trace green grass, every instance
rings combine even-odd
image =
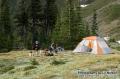
[[[70,51],[62,52],[62,53],[51,57],[47,56],[45,56],[29,57],[27,51],[15,51],[8,53],[5,54],[1,53],[0,56],[0,64],[1,64],[0,68],[5,67],[9,68],[7,69],[2,69],[6,71],[0,75],[0,79],[81,79],[83,78],[78,78],[77,73],[75,73],[78,69],[84,71],[96,71],[94,72],[101,71],[107,71],[112,69],[112,70],[116,69],[120,71],[120,51],[117,51],[115,50],[111,52],[113,52],[116,54],[112,54],[99,56],[91,54],[74,54]],[[34,62],[40,63],[38,64],[31,64],[31,59],[33,63]],[[9,69],[10,66],[9,66],[11,63],[13,67]],[[90,78],[93,79],[99,79],[99,77],[95,77],[97,78]],[[101,79],[107,79],[106,75],[105,77]],[[116,76],[116,78],[119,77],[118,79],[120,78],[119,76]],[[107,78],[110,79],[114,79],[112,78]],[[7,61],[10,60],[10,62]],[[7,55],[7,59],[6,57]],[[14,60],[14,64],[13,62]],[[86,79],[88,79],[87,77]]]

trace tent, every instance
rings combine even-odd
[[[89,37],[83,38],[83,39],[74,50],[73,52],[90,52],[94,54],[103,55],[101,54],[106,54],[110,53],[111,50],[106,43],[104,39],[96,36],[91,36]]]

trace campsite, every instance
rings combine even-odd
[[[120,79],[120,0],[0,0],[0,79]]]
[[[90,37],[83,38],[83,39],[74,50],[68,50],[58,51],[56,54],[55,51],[52,51],[53,55],[46,55],[44,52],[44,50],[39,50],[38,53],[33,53],[33,55],[28,55],[31,54],[30,50],[14,51],[13,51],[6,53],[0,53],[0,79],[119,79],[120,77],[120,51],[117,51],[119,50],[109,48],[109,47],[102,38],[94,36],[90,36]],[[32,50],[32,52],[36,52],[36,50]],[[91,50],[87,48],[91,48],[93,50]],[[46,53],[50,53],[52,52],[48,52]],[[103,47],[102,45],[103,43]]]

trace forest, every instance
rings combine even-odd
[[[60,8],[57,2],[59,1],[55,0],[44,0],[46,1],[38,0],[17,0],[15,4],[13,3],[11,3],[14,4],[14,8],[12,11],[11,8],[13,8],[13,5],[11,7],[10,2],[12,1],[6,0],[0,0],[0,51],[9,51],[13,49],[31,49],[32,47],[32,45],[36,40],[39,41],[41,48],[46,48],[53,42],[57,43],[58,45],[62,46],[66,49],[72,49],[76,46],[78,42],[80,42],[84,37],[92,35],[98,35],[98,28],[99,30],[97,23],[97,16],[96,9],[93,9],[92,20],[91,18],[92,24],[90,27],[88,24],[83,18],[80,5],[86,2],[82,1],[78,0],[79,1],[68,0],[64,1],[64,5],[61,7]],[[91,2],[93,0],[88,0],[88,2]]]

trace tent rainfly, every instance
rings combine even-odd
[[[74,50],[73,52],[90,52],[94,54],[102,55],[105,54],[109,54],[111,50],[106,43],[104,39],[96,36],[92,36],[84,38],[83,39]]]

